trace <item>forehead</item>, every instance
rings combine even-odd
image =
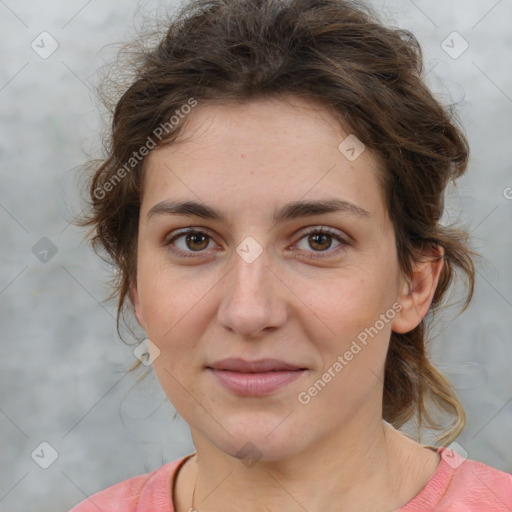
[[[227,207],[231,204],[242,203],[254,209],[267,209],[272,205],[272,212],[281,203],[303,199],[338,196],[367,210],[371,208],[377,216],[385,214],[383,196],[378,177],[378,163],[373,153],[346,128],[334,114],[321,104],[293,97],[282,99],[261,99],[238,103],[199,103],[188,116],[177,141],[154,150],[146,157],[143,205],[146,211],[159,201],[179,196]],[[347,146],[352,146],[358,154],[346,152]]]

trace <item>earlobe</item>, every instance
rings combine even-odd
[[[414,264],[413,269],[413,274],[408,278],[404,277],[401,291],[398,298],[398,302],[402,305],[402,309],[395,317],[392,323],[392,330],[397,333],[406,333],[416,328],[427,314],[433,299],[442,270],[444,263],[444,249],[439,246],[435,249],[432,249],[427,256],[423,253],[422,260]]]
[[[137,320],[140,326],[145,330],[145,324],[141,306],[137,286],[135,281],[130,288],[130,297],[132,301],[134,308]]]

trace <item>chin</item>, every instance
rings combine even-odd
[[[286,460],[295,455],[296,451],[289,446],[284,446],[281,442],[278,446],[271,443],[254,442],[249,440],[244,443],[241,443],[241,447],[236,446],[231,446],[229,451],[226,451],[227,454],[239,460],[245,465],[250,467],[258,462],[276,462]]]
[[[259,429],[254,427],[242,428],[235,432],[231,429],[232,436],[225,437],[221,440],[211,440],[217,447],[225,453],[243,462],[245,465],[250,466],[259,461],[278,461],[285,460],[295,455],[303,448],[304,438],[299,439],[295,439],[293,434],[286,429],[278,433],[275,429],[272,436],[268,434],[276,427]]]

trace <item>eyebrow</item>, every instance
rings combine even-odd
[[[342,212],[364,218],[370,217],[370,213],[362,208],[347,201],[336,198],[308,201],[294,201],[278,208],[274,211],[272,219],[274,223],[278,223],[293,219],[322,214],[337,212]],[[219,211],[207,205],[194,201],[188,201],[174,202],[167,200],[163,200],[155,205],[148,211],[147,216],[148,220],[157,215],[170,215],[174,214],[183,215],[193,215],[201,218],[215,220],[222,222],[227,223],[225,215]]]

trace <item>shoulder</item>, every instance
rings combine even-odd
[[[466,459],[453,451],[446,448],[440,452],[444,462],[448,464],[452,470],[451,479],[442,502],[447,504],[447,508],[439,508],[443,511],[456,511],[460,510],[469,511],[512,511],[512,475],[477,461]]]
[[[107,512],[145,512],[157,503],[163,507],[159,510],[168,510],[172,512],[171,484],[177,470],[189,456],[166,464],[152,472],[136,476],[115,484],[90,496],[72,508],[69,512],[96,512],[100,510]]]
[[[91,512],[99,510],[105,510],[105,512],[131,512],[136,510],[140,496],[144,487],[148,481],[155,473],[155,472],[130,478],[115,484],[87,498],[74,507],[70,512]]]

